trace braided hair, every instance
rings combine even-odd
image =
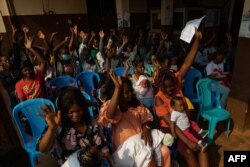
[[[80,151],[78,153],[78,160],[80,164],[81,167],[100,167],[102,165],[102,161],[100,157],[101,156],[99,156],[95,153],[92,151],[91,151],[90,147],[85,147],[87,148],[84,148]]]
[[[158,88],[163,86],[164,81],[169,80],[174,82],[175,84],[176,82],[176,78],[173,70],[172,70],[168,68],[164,68],[166,69],[162,69],[160,70],[158,78],[156,79],[155,86],[158,87]]]

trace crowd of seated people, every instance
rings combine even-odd
[[[184,157],[188,166],[208,167],[207,143],[203,139],[206,131],[200,129],[196,132],[203,135],[200,139],[190,140],[191,134],[186,134],[186,128],[192,128],[193,123],[190,119],[185,95],[182,91],[183,78],[195,60],[202,68],[202,73],[206,70],[206,75],[218,81],[223,89],[222,107],[226,107],[226,101],[230,88],[230,76],[225,70],[223,64],[228,57],[230,50],[231,37],[227,35],[226,47],[216,49],[209,46],[201,46],[202,39],[202,33],[197,29],[189,49],[183,57],[178,55],[179,51],[173,49],[175,45],[166,32],[154,33],[141,29],[134,36],[133,41],[127,33],[117,33],[113,28],[107,33],[102,30],[96,33],[93,29],[90,33],[79,29],[78,25],[74,25],[69,28],[69,36],[64,37],[62,41],[56,44],[54,38],[60,35],[60,32],[54,32],[48,37],[43,31],[39,30],[35,39],[27,24],[19,28],[12,26],[13,45],[7,55],[1,53],[0,62],[0,79],[3,86],[8,92],[12,108],[20,102],[36,98],[47,98],[54,102],[58,109],[57,113],[52,112],[50,107],[41,105],[47,125],[37,144],[37,150],[52,155],[58,165],[67,166],[116,166],[159,166],[170,167],[173,158],[169,147],[176,147],[180,155]],[[95,83],[95,87],[88,95],[89,99],[82,95],[86,93],[84,84],[77,79],[77,86],[71,84],[59,89],[49,83],[52,79],[61,76],[70,76],[75,79],[82,72],[94,72],[100,76],[100,81]],[[172,112],[185,113],[185,120],[173,118]],[[124,67],[124,72],[122,76],[118,76],[115,72],[115,67]],[[88,111],[88,107],[92,107],[95,115],[91,117]],[[42,45],[34,45],[34,40],[42,41]],[[176,140],[178,145],[172,146],[171,140]],[[194,155],[197,151],[199,158]],[[113,132],[106,133],[108,129]],[[176,103],[181,104],[181,109]]]

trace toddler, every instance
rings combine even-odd
[[[171,113],[171,131],[174,137],[176,137],[175,128],[176,125],[180,128],[187,137],[192,141],[198,143],[199,147],[203,152],[206,148],[208,144],[202,139],[205,138],[207,136],[208,132],[207,130],[204,130],[200,128],[196,122],[192,121],[190,121],[185,111],[184,110],[184,105],[183,98],[181,97],[173,97],[171,100],[171,106],[173,110]]]

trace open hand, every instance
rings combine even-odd
[[[120,77],[116,75],[114,71],[112,69],[111,71],[110,69],[109,74],[116,88],[121,88],[122,86],[122,81]]]
[[[24,44],[27,49],[30,49],[32,45],[33,38],[32,37],[28,37]]]
[[[41,39],[45,39],[45,37],[44,33],[40,30],[38,32],[38,37]]]
[[[195,34],[196,39],[197,39],[201,40],[202,38],[202,33],[196,29]]]
[[[43,113],[43,116],[47,123],[48,127],[53,128],[55,128],[59,126],[61,122],[61,111],[56,112],[58,113],[53,112],[50,106],[46,105],[42,107],[40,107]]]
[[[99,33],[100,38],[103,38],[105,35],[104,31],[102,29]]]

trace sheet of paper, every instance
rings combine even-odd
[[[203,17],[202,17],[198,19],[191,20],[187,22],[185,27],[184,28],[181,33],[180,39],[188,43],[190,43],[195,33],[195,27],[197,30],[201,22],[205,17],[204,15]]]

